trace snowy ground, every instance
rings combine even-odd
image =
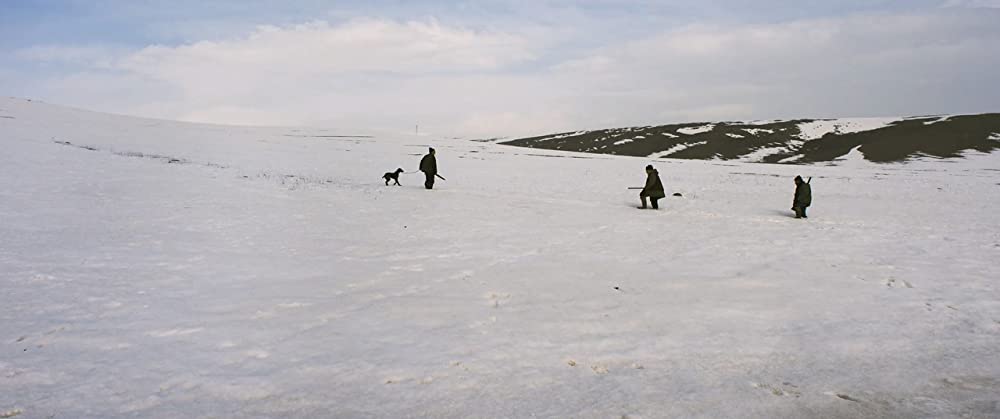
[[[637,210],[635,192],[624,187],[643,185],[646,159],[562,153],[406,135],[342,138],[359,132],[220,127],[116,117],[3,98],[0,102],[0,289],[0,416],[35,418],[170,417],[563,417],[598,418],[721,417],[999,417],[1000,389],[1000,159],[986,155],[962,162],[929,161],[905,165],[791,166],[689,161],[655,161],[672,197],[660,212]],[[403,187],[385,187],[379,176],[398,167],[413,171],[428,144],[437,147],[444,183],[426,192],[418,175],[402,175]],[[795,173],[813,177],[814,203],[809,221],[792,219],[789,210]]]

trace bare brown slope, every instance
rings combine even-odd
[[[868,160],[875,162],[900,162],[918,156],[931,156],[943,158],[956,158],[966,151],[992,152],[1000,147],[1000,114],[991,114],[956,116],[943,120],[936,117],[903,119],[883,128],[855,133],[829,133],[818,139],[803,142],[798,126],[813,120],[781,121],[763,124],[727,123],[712,124],[713,129],[686,135],[685,129],[704,127],[709,123],[698,123],[610,129],[524,138],[502,143],[513,146],[594,153],[637,156],[651,156],[688,159],[716,159],[729,160],[740,159],[761,149],[772,149],[773,153],[760,160],[766,163],[810,163],[832,161],[858,147]]]

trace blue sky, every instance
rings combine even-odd
[[[466,135],[512,135],[613,125],[664,123],[696,120],[859,116],[998,111],[1000,48],[1000,0],[824,1],[760,0],[698,1],[586,0],[401,1],[71,0],[22,0],[4,2],[0,17],[0,93],[104,111],[207,122],[399,127],[421,123],[442,133]]]

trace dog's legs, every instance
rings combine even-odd
[[[395,185],[400,186],[401,186],[401,185],[398,180],[398,177],[395,181]]]

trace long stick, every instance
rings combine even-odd
[[[446,179],[440,175],[438,174],[436,174],[434,175],[442,180],[445,180],[446,182]]]
[[[643,187],[629,187],[626,189],[631,190],[639,190],[646,189]]]

